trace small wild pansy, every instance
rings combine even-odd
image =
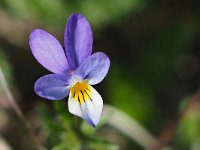
[[[80,14],[75,13],[70,16],[66,25],[64,36],[64,49],[61,45],[57,39],[46,31],[39,29],[34,30],[30,35],[29,43],[34,56],[41,65],[53,73],[53,74],[46,75],[38,79],[35,84],[34,89],[37,94],[42,97],[51,100],[59,100],[63,99],[69,95],[68,106],[69,112],[82,118],[86,120],[90,124],[95,128],[101,116],[103,105],[103,101],[100,95],[91,85],[97,84],[103,80],[107,73],[110,66],[110,60],[105,54],[101,52],[97,52],[91,55],[92,51],[93,39],[92,31],[90,25],[85,17]]]

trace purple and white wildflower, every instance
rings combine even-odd
[[[30,35],[29,43],[34,56],[41,65],[53,73],[53,74],[46,75],[38,79],[35,84],[34,89],[37,94],[42,97],[51,100],[59,100],[63,99],[69,95],[68,102],[68,106],[69,112],[82,118],[86,120],[90,124],[94,127],[97,125],[101,116],[103,106],[103,102],[102,98],[98,92],[91,86],[97,84],[103,80],[107,73],[110,66],[110,61],[107,55],[101,52],[97,52],[91,55],[92,51],[93,39],[92,31],[90,25],[85,17],[79,14],[75,13],[70,16],[66,25],[64,36],[64,49],[61,45],[57,39],[46,31],[39,29],[34,30]]]

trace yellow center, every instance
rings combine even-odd
[[[79,82],[74,85],[71,89],[71,96],[77,101],[82,104],[84,101],[89,100],[90,100],[90,95],[91,93],[90,88],[87,82],[85,81],[81,82]]]

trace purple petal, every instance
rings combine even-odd
[[[110,61],[108,57],[108,56],[101,52],[97,52],[90,56],[80,65],[76,71],[76,75],[77,74],[81,76],[88,81],[89,84],[93,85],[98,83],[102,81],[106,75],[110,66]]]
[[[30,35],[29,43],[33,54],[37,61],[47,69],[52,72],[55,73],[59,74],[66,73],[69,68],[69,66],[66,58],[65,53],[62,47],[57,39],[46,31],[39,29],[35,29]]]
[[[35,84],[34,89],[37,94],[41,97],[51,100],[60,100],[68,96],[69,92],[69,84],[71,79],[71,75],[69,74],[62,75],[56,74],[50,74],[45,76],[44,76],[38,79]]]
[[[92,49],[93,40],[92,31],[89,23],[85,17],[79,14],[73,14],[69,17],[65,30],[64,41],[65,49],[67,57],[70,67],[71,70],[75,70],[87,57],[91,55]]]

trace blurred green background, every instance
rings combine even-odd
[[[66,103],[67,100],[54,102],[42,99],[34,93],[33,86],[36,80],[49,72],[36,62],[32,54],[28,44],[30,32],[36,28],[40,28],[52,33],[62,44],[65,25],[68,18],[71,13],[76,12],[83,14],[89,21],[93,30],[94,41],[93,52],[102,51],[106,53],[111,59],[111,67],[108,74],[103,82],[95,86],[98,92],[102,95],[104,102],[123,112],[129,117],[129,121],[123,123],[123,118],[118,117],[119,122],[114,122],[118,125],[125,128],[132,121],[138,122],[140,127],[152,134],[166,149],[179,150],[200,150],[200,95],[198,91],[200,84],[200,2],[195,0],[150,0],[40,0],[0,0],[0,66],[3,72],[14,97],[20,108],[33,128],[33,134],[46,149],[61,150],[88,150],[113,150],[117,149],[128,150],[132,149],[136,150],[145,149],[142,145],[115,126],[110,123],[109,114],[105,109],[99,126],[95,129],[92,128],[83,121],[80,126],[79,120],[74,115],[69,114]],[[8,100],[1,84],[0,85],[0,150],[8,150],[2,145],[6,143],[12,150],[31,150],[38,149],[25,124],[15,113],[12,105]],[[132,136],[137,133],[129,131]],[[153,146],[157,143],[151,143]]]

